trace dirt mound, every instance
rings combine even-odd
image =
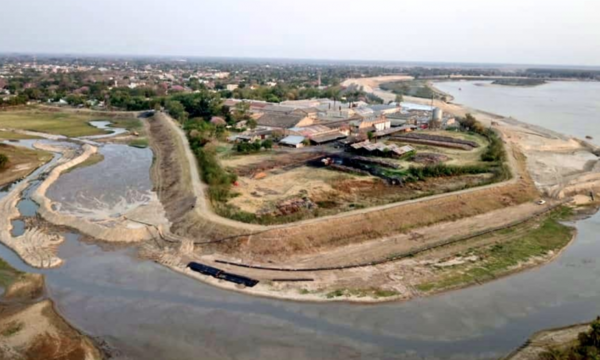
[[[421,164],[432,165],[438,164],[450,160],[448,156],[440,154],[430,153],[417,153],[412,159],[413,162]]]
[[[97,350],[92,341],[73,328],[58,315],[51,300],[37,300],[43,293],[43,275],[22,274],[19,279],[8,287],[4,299],[10,302],[0,304],[0,359],[23,359],[78,360],[83,359],[90,360],[103,359],[102,354]]]
[[[171,133],[167,123],[158,119],[149,119],[148,122],[150,137],[152,148],[155,153],[155,161],[152,167],[151,173],[154,189],[157,193],[166,211],[168,219],[173,222],[180,218],[193,208],[196,202],[196,198],[193,192],[188,170],[181,155],[180,149],[178,149],[179,143]]]
[[[299,153],[279,155],[277,157],[257,163],[236,167],[234,171],[238,176],[246,176],[251,177],[272,170],[282,168],[289,170],[295,167],[299,167],[304,165],[308,162],[328,155],[324,152],[308,152],[306,153]]]

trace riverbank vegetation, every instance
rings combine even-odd
[[[424,80],[411,80],[407,81],[402,81],[386,83],[381,84],[379,87],[384,90],[390,91],[395,94],[401,96],[409,96],[421,98],[431,99],[432,97],[436,99],[444,99],[445,95],[434,88],[430,85],[428,81]]]
[[[556,347],[550,349],[539,356],[538,360],[577,360],[600,359],[600,316],[596,321],[592,322],[588,331],[579,333],[576,344],[565,348],[560,348]]]
[[[24,273],[13,268],[1,258],[0,261],[0,286],[4,291],[1,297],[0,307],[0,359],[46,359],[50,360],[79,359],[99,360],[105,358],[88,337],[80,333],[67,323],[56,311],[52,302],[44,296],[44,275]]]
[[[546,83],[546,81],[542,79],[519,78],[508,78],[504,79],[498,79],[493,81],[492,84],[497,85],[509,86],[526,87],[530,87],[535,86],[542,85]]]
[[[92,166],[101,162],[104,160],[104,156],[100,153],[95,153],[91,155],[86,159],[86,160],[66,170],[62,173],[63,175],[74,171],[78,169],[79,169]]]
[[[572,215],[571,209],[567,207],[560,207],[551,213],[525,223],[476,238],[468,241],[474,246],[461,253],[454,256],[457,257],[474,259],[475,261],[453,266],[435,269],[434,279],[417,285],[418,289],[423,292],[434,292],[489,281],[522,267],[532,266],[546,258],[554,255],[566,246],[572,240],[575,229],[561,223]],[[487,244],[482,247],[475,246],[479,243]]]
[[[0,153],[0,171],[3,170],[7,167],[8,167],[9,162],[9,158],[4,154]]]

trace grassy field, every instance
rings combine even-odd
[[[0,258],[0,287],[5,288],[9,286],[21,273],[13,268],[6,262],[4,260]]]
[[[39,137],[32,136],[23,134],[21,134],[9,131],[0,131],[0,140],[15,140],[34,139],[38,139]]]
[[[33,150],[22,147],[0,144],[0,153],[6,155],[9,159],[8,167],[0,171],[0,186],[13,182],[26,176],[43,164],[52,159],[52,154],[48,152],[37,150]]]
[[[149,142],[147,138],[139,138],[129,142],[129,146],[135,147],[138,148],[146,148],[149,146]]]
[[[497,242],[489,246],[471,249],[460,256],[474,256],[481,260],[474,263],[460,265],[442,269],[436,274],[436,280],[423,283],[416,285],[418,289],[425,292],[439,291],[492,280],[509,272],[519,266],[559,251],[567,245],[573,237],[574,229],[559,222],[571,214],[570,209],[565,207],[554,212],[542,220],[535,221],[505,230],[499,231],[500,235],[513,238],[507,242]],[[496,236],[492,234],[485,237]]]
[[[81,114],[61,112],[53,112],[33,110],[20,110],[18,111],[12,111],[0,112],[0,128],[8,128],[35,131],[58,135],[63,135],[69,137],[74,137],[104,134],[104,131],[96,128],[89,124],[90,121],[99,120],[105,120],[102,116],[91,114]],[[141,128],[141,124],[139,120],[135,119],[109,119],[111,122],[127,128]]]

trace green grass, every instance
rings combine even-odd
[[[17,133],[8,131],[0,131],[0,140],[14,140],[35,139],[39,139],[39,137],[22,134]]]
[[[91,166],[101,162],[104,160],[104,156],[100,153],[96,153],[91,155],[88,159],[81,163],[63,172],[63,174],[66,174],[71,172],[77,169],[79,169]]]
[[[147,148],[149,145],[148,139],[146,138],[139,138],[129,142],[129,146],[135,147],[138,148]]]
[[[499,243],[483,248],[473,250],[469,253],[478,257],[482,260],[475,265],[460,265],[442,270],[442,274],[438,281],[419,284],[416,288],[424,292],[447,289],[470,284],[488,281],[505,274],[518,265],[524,263],[533,258],[546,255],[551,251],[556,252],[565,247],[573,236],[573,229],[559,222],[569,216],[571,212],[569,208],[563,207],[553,213],[540,222],[539,226],[533,228],[524,235],[507,243]],[[502,230],[501,235],[509,235],[520,230],[516,228]]]
[[[19,332],[24,328],[24,324],[21,322],[15,322],[17,321],[10,323],[10,325],[3,331],[0,334],[2,337],[10,337],[17,334]]]
[[[30,110],[21,110],[19,111],[12,111],[0,112],[0,127],[26,130],[35,131],[58,135],[63,135],[69,137],[74,137],[94,135],[105,134],[105,132],[92,126],[89,122],[98,118],[92,115],[61,112],[49,112]]]
[[[387,290],[376,288],[370,288],[366,289],[337,289],[330,292],[325,295],[329,299],[346,296],[353,297],[363,298],[364,297],[379,298],[383,298],[397,296],[399,293],[393,290]]]
[[[111,126],[117,128],[123,128],[129,131],[133,131],[142,132],[143,130],[143,125],[142,121],[136,118],[115,118],[113,119],[109,119],[105,120],[111,122]]]
[[[0,258],[0,287],[5,288],[9,286],[16,278],[22,274],[22,273],[15,269],[10,266],[7,262]]]

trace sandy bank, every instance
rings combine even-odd
[[[74,359],[97,360],[105,358],[91,340],[69,325],[57,312],[52,301],[44,297],[44,279],[42,275],[26,274],[19,274],[16,281],[9,286],[0,301],[0,359],[38,359],[57,360]]]
[[[59,236],[55,236],[46,234],[39,229],[27,229],[23,235],[14,238],[11,233],[13,227],[11,221],[21,216],[16,206],[20,200],[22,192],[29,186],[29,181],[25,180],[18,185],[6,196],[0,200],[0,241],[17,253],[25,262],[31,266],[39,268],[50,268],[60,266],[63,261],[56,256],[58,245],[65,239]]]

